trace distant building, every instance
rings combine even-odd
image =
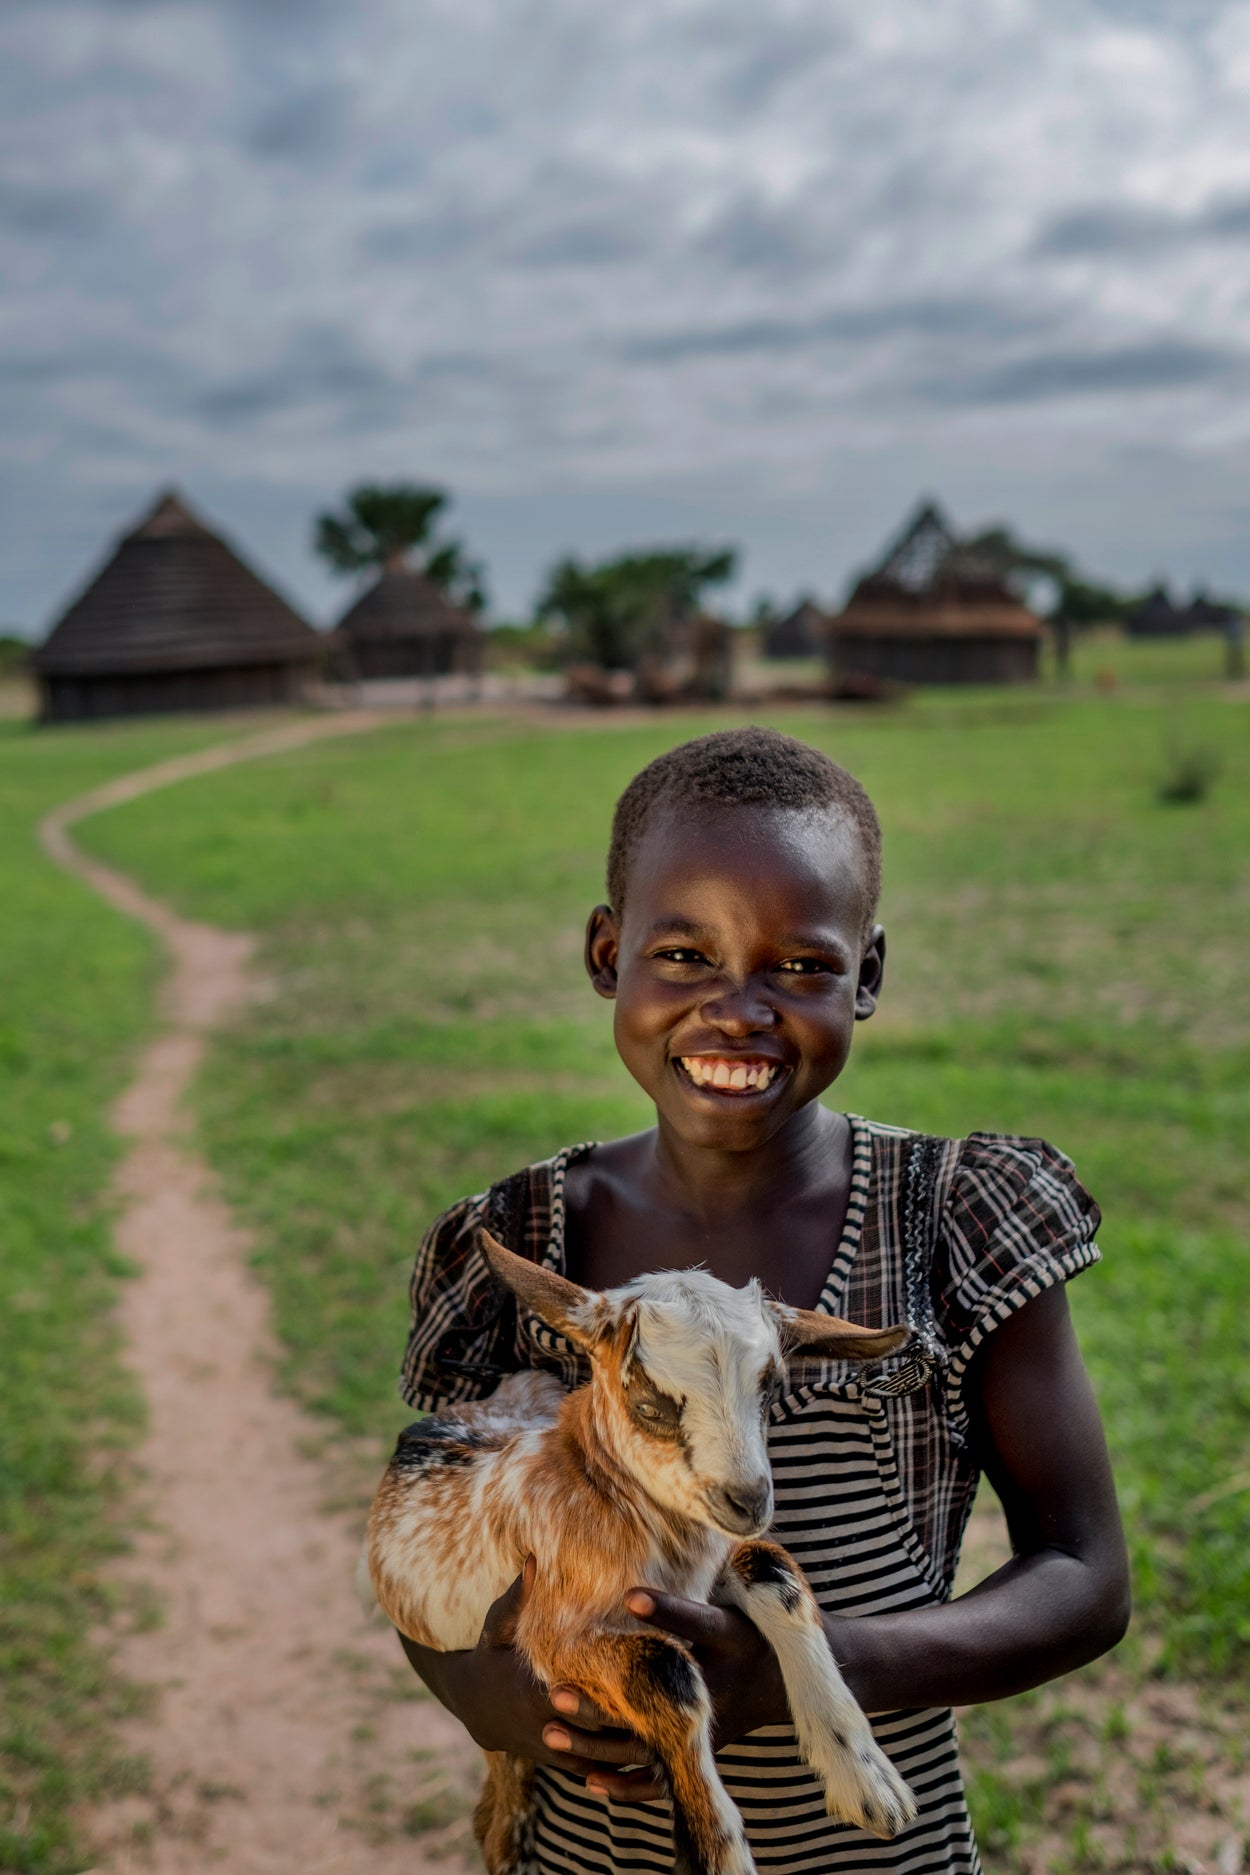
[[[829,623],[828,615],[811,600],[805,598],[786,615],[765,628],[761,635],[761,648],[765,657],[778,660],[810,658],[823,655]]]
[[[1210,598],[1200,589],[1195,594],[1185,614],[1190,632],[1213,632],[1227,637],[1236,635],[1244,630],[1244,615],[1239,608]]]
[[[1155,588],[1141,601],[1126,614],[1124,623],[1127,634],[1132,637],[1150,637],[1181,636],[1187,634],[1191,627],[1186,609],[1176,606],[1166,586],[1160,585]]]
[[[58,722],[170,712],[207,711],[278,705],[296,701],[319,664],[322,640],[304,620],[172,491],[163,494],[137,528],[123,537],[108,562],[61,617],[31,660],[39,682],[42,719]]]
[[[1243,615],[1238,608],[1209,598],[1202,590],[1197,590],[1188,606],[1176,603],[1166,585],[1158,585],[1125,616],[1124,626],[1129,636],[1137,638],[1179,637],[1202,632],[1209,632],[1227,637],[1237,633],[1243,622]]]
[[[483,634],[468,611],[456,605],[428,575],[407,563],[402,555],[395,555],[375,581],[343,614],[335,633],[339,655],[353,675],[363,679],[413,677],[479,673],[483,656]]]
[[[844,609],[829,623],[829,651],[836,681],[863,678],[917,685],[1013,683],[1036,678],[1043,627],[996,570],[963,547],[935,503],[925,503],[917,510],[874,570],[859,579]]]

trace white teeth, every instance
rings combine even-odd
[[[724,1059],[714,1061],[706,1057],[689,1056],[680,1058],[683,1067],[695,1085],[701,1087],[713,1087],[719,1090],[745,1091],[751,1087],[761,1092],[769,1086],[779,1070],[776,1064],[744,1066],[732,1066]]]

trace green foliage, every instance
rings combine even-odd
[[[1140,601],[1141,594],[1122,591],[1113,587],[1083,578],[1075,573],[1067,573],[1060,579],[1052,616],[1071,625],[1086,626],[1123,621]]]
[[[0,678],[22,672],[27,668],[32,646],[27,640],[12,633],[0,632]]]
[[[399,483],[359,485],[348,494],[344,511],[318,516],[314,538],[315,549],[336,572],[353,573],[383,566],[418,550],[424,571],[435,582],[472,610],[482,610],[486,603],[483,568],[468,558],[461,543],[437,535],[437,521],[449,501],[445,491],[431,487]]]
[[[616,669],[633,669],[643,653],[661,650],[668,625],[694,615],[707,588],[731,580],[738,559],[733,549],[710,550],[691,548],[628,554],[589,566],[570,556],[553,567],[536,605],[536,619],[553,624],[562,632],[569,656]]]
[[[1205,799],[1220,772],[1222,764],[1218,755],[1209,748],[1174,745],[1168,748],[1164,773],[1159,783],[1158,792],[1161,801],[1176,805],[1195,804]]]

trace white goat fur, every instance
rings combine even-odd
[[[629,1617],[622,1598],[635,1585],[739,1608],[777,1654],[801,1753],[823,1783],[831,1816],[892,1836],[916,1814],[910,1793],[880,1748],[832,1658],[812,1590],[787,1552],[759,1537],[772,1518],[773,1496],[767,1453],[767,1407],[784,1379],[786,1354],[871,1359],[904,1343],[905,1328],[874,1330],[771,1302],[755,1282],[736,1290],[702,1271],[664,1272],[597,1295],[515,1256],[483,1232],[483,1250],[497,1278],[590,1357],[591,1382],[566,1395],[554,1377],[530,1371],[506,1378],[491,1397],[419,1423],[402,1436],[371,1512],[366,1554],[374,1592],[387,1617],[414,1641],[439,1650],[473,1648],[490,1607],[533,1555],[537,1572],[517,1625],[516,1643],[542,1685],[575,1684],[613,1720],[643,1738],[666,1772],[675,1805],[676,1867],[698,1875],[748,1875],[754,1868],[741,1819],[715,1772],[708,1695],[687,1647]],[[488,1779],[476,1820],[490,1875],[526,1875],[525,1815],[533,1766],[488,1753]]]

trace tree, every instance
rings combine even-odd
[[[699,611],[706,588],[732,579],[738,559],[735,549],[708,550],[692,547],[627,554],[589,566],[570,556],[553,566],[535,607],[536,617],[562,631],[569,654],[614,669],[633,669],[644,654],[663,650],[666,633],[672,624],[687,621]]]
[[[399,483],[359,485],[348,494],[344,511],[319,515],[315,526],[314,548],[337,573],[353,573],[415,560],[428,577],[447,592],[451,598],[477,612],[487,604],[482,564],[469,558],[461,542],[437,534],[437,520],[449,501],[445,491],[434,487]]]
[[[985,562],[1001,577],[1009,578],[1013,575],[1041,575],[1051,579],[1057,588],[1074,573],[1070,558],[1057,550],[1034,548],[1019,540],[1007,525],[998,522],[960,544],[974,557]]]

